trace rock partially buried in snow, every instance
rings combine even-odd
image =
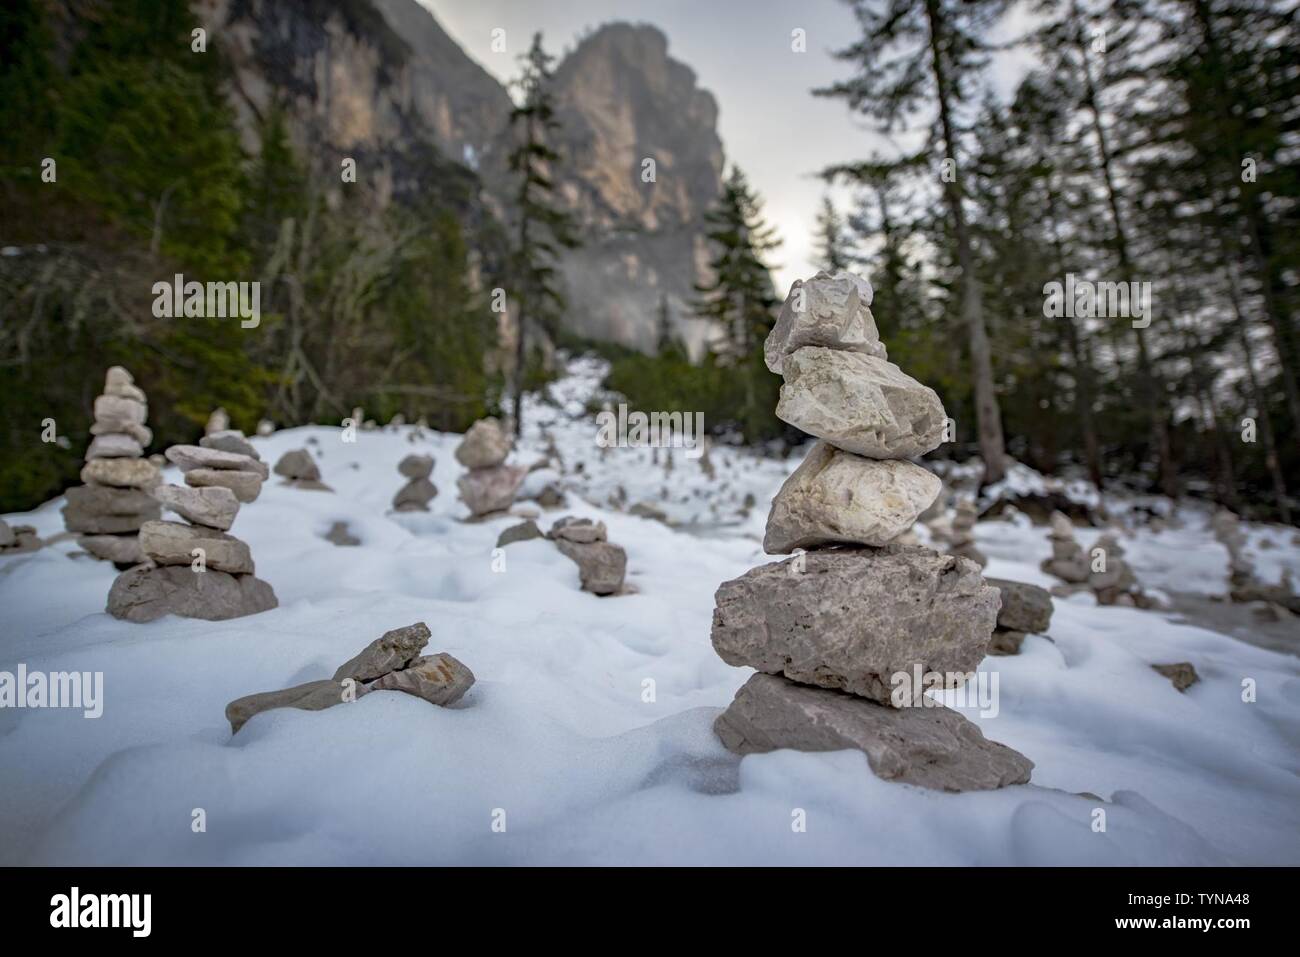
[[[790,553],[793,549],[840,543],[877,546],[886,544],[911,527],[921,512],[937,497],[942,483],[939,478],[923,468],[906,461],[882,461],[867,459],[838,450],[825,442],[817,442],[799,468],[785,482],[773,500],[763,545],[768,554]]]
[[[239,501],[231,489],[220,487],[186,487],[171,485],[162,485],[153,490],[153,497],[162,505],[192,523],[223,531],[230,529],[239,509]]]
[[[1000,603],[998,590],[984,584],[975,563],[918,547],[892,545],[877,549],[843,549],[810,552],[792,560],[760,566],[718,587],[712,630],[713,647],[725,662],[787,677],[795,681],[846,691],[889,705],[896,674],[912,675],[914,668],[951,675],[971,674],[983,659]]]
[[[578,565],[581,585],[583,589],[597,595],[613,595],[622,589],[626,572],[627,556],[623,547],[606,542],[578,543],[558,538],[556,544],[559,550]]]
[[[845,451],[876,459],[903,459],[923,455],[942,443],[946,414],[936,393],[886,361],[869,356],[817,347],[804,347],[786,358],[783,364],[785,379],[776,413],[780,419]]]
[[[166,521],[150,521],[141,526],[139,537],[140,545],[146,556],[160,565],[189,567],[194,560],[193,549],[202,549],[206,569],[250,576],[255,570],[249,546],[237,538],[212,529]],[[195,571],[195,575],[207,574]]]
[[[405,667],[417,657],[432,635],[425,622],[417,622],[387,632],[367,645],[360,653],[337,669],[333,677],[336,682],[351,678],[361,681],[371,681],[391,671]]]
[[[259,613],[276,607],[278,602],[270,585],[251,575],[233,575],[212,569],[199,573],[180,565],[159,566],[141,565],[118,576],[109,593],[107,611],[114,617],[134,622],[149,622],[168,614],[207,620],[225,620]]]
[[[299,449],[287,452],[277,461],[274,467],[274,473],[292,481],[318,482],[322,475],[316,462],[307,449]]]
[[[1182,692],[1199,681],[1199,676],[1191,662],[1179,662],[1168,664],[1152,664],[1152,669],[1170,680],[1176,690]]]
[[[804,346],[819,346],[886,359],[886,349],[880,338],[870,309],[873,293],[868,281],[847,272],[839,272],[832,276],[825,272],[820,272],[810,280],[795,282],[764,345],[765,363],[770,371],[781,375],[785,358]]]
[[[203,436],[199,443],[201,447],[237,454],[241,454],[260,461],[260,455],[241,431],[228,429]]]
[[[266,711],[281,708],[293,708],[310,711],[320,711],[345,701],[346,688],[339,681],[319,680],[277,691],[258,693],[242,697],[226,705],[225,715],[231,726],[232,734],[237,733],[253,716]]]
[[[999,589],[1002,603],[997,620],[998,628],[1029,633],[1042,633],[1048,631],[1053,611],[1052,595],[1042,587],[1026,583],[994,578],[985,578],[986,583]]]
[[[435,705],[446,707],[456,703],[476,681],[470,669],[450,654],[441,653],[433,656],[415,658],[404,668],[388,672],[368,686],[367,693],[382,690],[400,691],[417,696]]]
[[[852,749],[864,751],[873,772],[881,778],[951,792],[992,789],[1029,782],[1033,762],[1012,749],[987,739],[976,725],[952,709],[937,706],[894,709],[835,691],[805,686],[767,674],[755,674],[740,690],[731,704],[716,720],[714,728],[726,748],[742,755],[788,748],[812,752]]]
[[[341,521],[335,521],[323,537],[336,546],[345,547],[357,546],[361,544],[361,539],[351,534],[348,523]]]
[[[458,462],[469,470],[484,469],[498,466],[505,462],[511,448],[511,440],[496,418],[487,418],[475,422],[465,434],[464,438],[455,451],[455,456]]]
[[[227,488],[234,493],[238,501],[242,503],[252,502],[259,496],[263,481],[262,476],[256,472],[221,469],[197,468],[183,473],[187,485],[200,488],[215,487]]]
[[[175,445],[168,448],[165,453],[167,459],[175,464],[185,473],[198,469],[204,469],[251,472],[257,474],[262,480],[266,480],[270,473],[265,463],[246,455],[191,445]]]
[[[501,532],[496,543],[496,547],[500,548],[512,543],[541,538],[543,534],[535,521],[530,519],[511,527]]]
[[[458,478],[457,485],[461,499],[475,517],[508,509],[515,499],[516,494],[527,473],[526,468],[519,466],[499,465],[494,467],[472,469]]]
[[[991,656],[1012,656],[1020,654],[1021,648],[1026,636],[1025,632],[998,628],[994,632],[990,639],[987,652]]]

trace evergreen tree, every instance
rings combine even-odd
[[[776,381],[766,369],[761,348],[775,321],[775,309],[778,303],[763,256],[780,245],[773,229],[763,221],[761,200],[738,167],[733,166],[715,206],[705,216],[706,236],[715,249],[709,264],[712,280],[695,286],[701,297],[696,305],[696,316],[709,321],[722,334],[712,347],[719,364],[731,368],[742,387],[741,407],[738,416],[743,432],[752,441],[764,432],[774,406]]]
[[[579,246],[572,216],[558,206],[554,193],[553,170],[562,157],[547,143],[561,126],[556,118],[551,82],[553,57],[544,51],[541,32],[535,34],[529,51],[520,58],[522,70],[516,82],[519,100],[510,115],[511,126],[520,132],[517,144],[509,158],[509,168],[518,178],[514,207],[516,241],[512,274],[517,312],[517,333],[513,391],[513,417],[516,436],[522,431],[522,398],[530,356],[528,331],[530,322],[555,337],[565,303],[555,263],[562,249]]]
[[[850,261],[846,248],[845,225],[829,196],[824,196],[816,222],[816,243],[817,265],[826,272],[834,273],[848,268]]]

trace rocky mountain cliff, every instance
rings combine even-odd
[[[511,143],[508,121],[512,101],[503,85],[472,60],[417,0],[300,0],[292,5],[265,0],[198,0],[193,4],[235,70],[232,99],[241,118],[247,146],[255,151],[258,120],[279,103],[300,152],[335,172],[340,158],[351,155],[374,184],[377,203],[404,202],[439,184],[448,158],[479,173],[485,205],[508,218],[509,185],[504,165]],[[719,191],[724,152],[716,130],[717,104],[688,67],[668,56],[667,37],[653,26],[610,23],[584,38],[556,69],[556,102],[565,133],[558,146],[566,160],[557,177],[560,194],[578,217],[586,246],[567,255],[562,267],[569,293],[569,328],[585,336],[647,349],[654,344],[657,313],[664,299],[683,338],[698,346],[707,330],[689,318],[689,305],[705,259],[701,217]],[[643,161],[655,161],[655,181],[643,182]]]

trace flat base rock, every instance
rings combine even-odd
[[[961,675],[972,673],[984,657],[1000,604],[999,591],[983,582],[975,563],[917,546],[888,545],[881,548],[824,549],[755,568],[717,588],[711,638],[718,655],[728,664],[749,667],[811,685],[839,689],[886,704],[891,701],[896,675],[911,675],[916,669]]]
[[[1002,602],[997,621],[1000,629],[1032,633],[1041,633],[1048,630],[1053,612],[1052,596],[1048,590],[1036,585],[1004,579],[985,578],[986,583],[999,589]]]
[[[729,750],[742,755],[788,749],[811,752],[857,749],[866,753],[872,771],[881,778],[949,792],[993,789],[1028,782],[1034,763],[1014,750],[984,737],[979,727],[952,709],[940,706],[895,709],[836,691],[805,686],[772,675],[756,674],[740,690],[729,707],[715,720],[714,731]]]
[[[259,613],[277,607],[278,602],[271,585],[251,575],[235,575],[210,569],[201,573],[192,571],[189,566],[160,566],[142,565],[124,572],[115,580],[108,597],[107,612],[115,617],[134,622],[149,622],[168,614],[207,620],[225,620]]]

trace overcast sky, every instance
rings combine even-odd
[[[421,0],[469,55],[504,82],[516,73],[516,57],[539,29],[553,54],[572,48],[580,31],[612,21],[645,22],[659,27],[669,38],[669,55],[694,69],[699,85],[713,94],[719,105],[719,129],[728,161],[740,164],[763,197],[767,218],[778,230],[784,245],[770,256],[781,295],[793,279],[812,275],[814,221],[825,187],[814,173],[828,164],[867,157],[875,146],[888,147],[840,101],[814,98],[809,91],[850,74],[851,65],[835,60],[830,52],[849,44],[858,32],[849,6],[840,0]],[[1005,57],[991,79],[1004,95],[1021,73],[1023,57]],[[505,28],[509,52],[502,54],[491,51],[491,30]],[[806,32],[807,52],[791,52],[791,32],[798,27]],[[846,191],[834,193],[842,211],[850,198]]]

